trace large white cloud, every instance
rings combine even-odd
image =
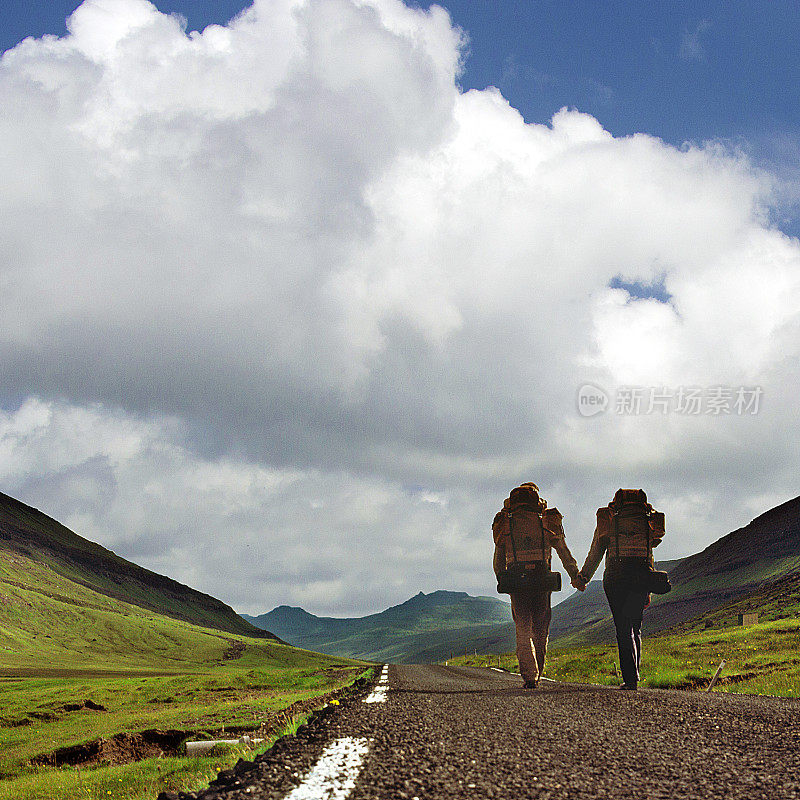
[[[798,436],[791,421],[799,385],[800,245],[770,224],[776,177],[753,168],[744,156],[713,143],[677,149],[645,134],[616,139],[589,115],[565,108],[547,125],[527,124],[496,90],[461,92],[456,86],[465,40],[442,9],[412,10],[397,0],[260,0],[229,24],[191,33],[144,0],[86,0],[70,18],[68,37],[23,41],[0,61],[0,360],[8,408],[1,446],[11,449],[4,485],[74,524],[79,532],[253,611],[263,606],[233,578],[240,569],[267,605],[289,599],[319,611],[363,611],[437,585],[490,591],[488,521],[509,485],[533,476],[565,512],[580,556],[591,533],[592,512],[619,485],[644,485],[674,523],[666,555],[690,553],[775,501],[795,495]],[[759,414],[606,413],[587,420],[576,413],[576,389],[587,381],[614,395],[619,387],[762,386]],[[618,286],[660,286],[643,300]],[[35,437],[14,434],[40,417]],[[376,562],[381,547],[396,553]]]

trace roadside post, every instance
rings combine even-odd
[[[706,692],[710,692],[713,688],[726,664],[726,660],[722,660],[713,677],[706,691]]]

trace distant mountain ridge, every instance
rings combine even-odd
[[[429,594],[421,592],[407,601],[378,613],[356,618],[317,617],[300,608],[280,606],[265,614],[255,617],[243,616],[254,625],[266,627],[289,644],[334,655],[343,654],[369,660],[408,663],[438,661],[463,652],[466,641],[470,651],[493,652],[508,648],[509,635],[514,636],[509,604],[497,598],[471,596],[466,593],[440,590]]]
[[[276,638],[271,632],[256,628],[238,616],[230,606],[215,598],[125,560],[111,551],[81,537],[44,513],[0,492],[0,552],[17,553],[35,562],[44,564],[55,573],[101,594],[186,622],[226,632],[261,638]]]

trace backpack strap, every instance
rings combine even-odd
[[[513,512],[509,510],[507,513],[509,525],[509,536],[511,540],[514,562],[515,563],[519,563],[517,557],[513,529]]]
[[[538,516],[540,521],[540,525],[542,546],[542,562],[545,567],[547,563],[547,559],[545,547],[545,528],[544,524],[543,513],[538,512]]]

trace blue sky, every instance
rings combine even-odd
[[[647,131],[675,145],[717,137],[756,147],[758,158],[789,158],[800,123],[797,87],[800,83],[800,60],[797,56],[800,22],[796,3],[776,0],[767,4],[750,0],[684,3],[665,0],[658,2],[532,0],[452,0],[444,5],[470,38],[470,52],[462,82],[465,89],[496,85],[528,121],[543,122],[564,105],[594,114],[615,136]],[[0,46],[4,51],[27,35],[64,34],[66,17],[79,4],[74,0],[4,0],[0,13]],[[159,0],[156,4],[161,11],[182,13],[191,30],[226,21],[246,5],[240,0]]]

